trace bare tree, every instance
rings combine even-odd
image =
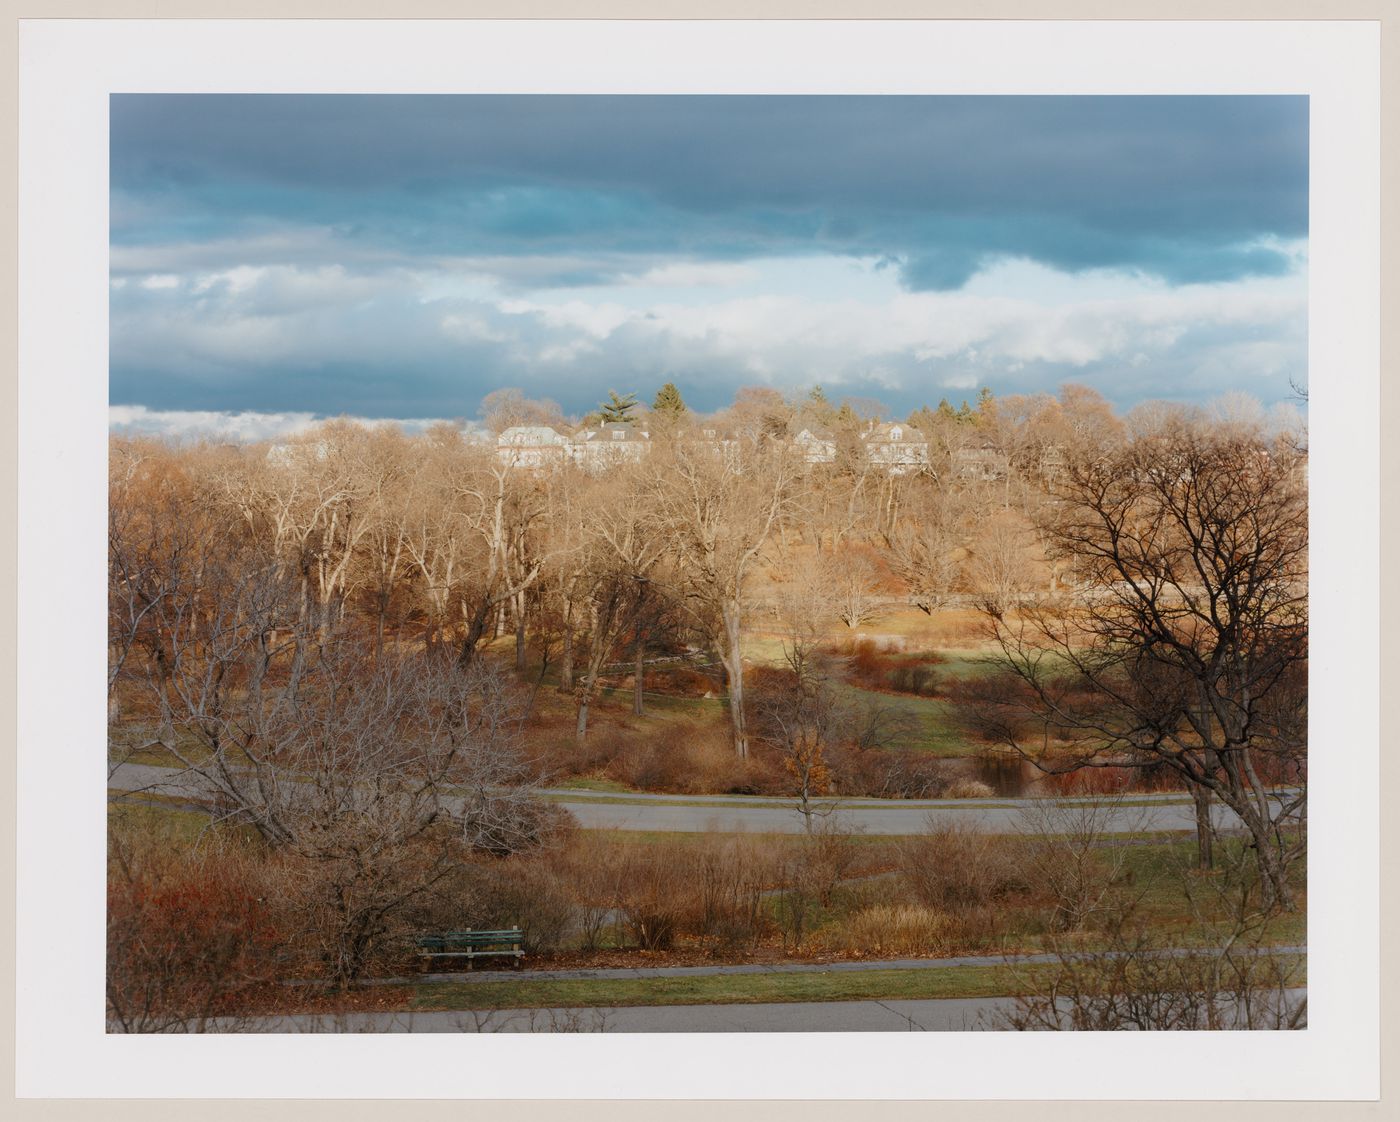
[[[534,584],[548,559],[542,551],[531,548],[531,536],[546,511],[544,483],[528,473],[516,472],[489,455],[477,459],[474,472],[459,484],[459,496],[464,502],[463,513],[479,559],[474,568],[474,578],[466,586],[459,602],[465,631],[459,645],[459,661],[463,667],[471,664],[494,612],[506,603],[513,602]]]
[[[963,543],[964,505],[956,493],[946,488],[926,488],[921,500],[906,510],[906,514],[887,529],[883,536],[887,558],[891,567],[907,588],[910,604],[929,615],[945,606],[950,600],[957,586],[961,571],[959,551]]]
[[[111,442],[108,517],[108,666],[107,689],[109,720],[116,721],[120,711],[117,687],[129,659],[144,632],[149,630],[148,617],[169,591],[169,565],[166,554],[173,551],[177,556],[173,567],[179,569],[178,552],[188,544],[182,536],[175,543],[166,539],[170,524],[168,509],[173,502],[168,481],[152,477],[152,466],[162,459],[156,449],[143,448],[125,441]]]
[[[576,709],[576,739],[581,743],[586,739],[589,711],[599,686],[599,677],[622,635],[634,618],[639,604],[647,594],[645,581],[623,571],[614,564],[589,574],[584,601],[588,608],[589,640],[582,676],[575,690]]]
[[[145,618],[138,659],[128,659],[123,675],[128,688],[144,692],[159,718],[162,746],[193,775],[222,819],[249,824],[278,849],[297,858],[313,935],[319,940],[330,977],[341,986],[356,980],[391,931],[393,917],[440,878],[468,848],[510,852],[533,843],[547,824],[529,797],[530,772],[514,743],[521,708],[494,670],[422,656],[375,657],[373,648],[334,628],[313,643],[286,633],[297,628],[298,576],[268,561],[231,527],[222,534],[194,518],[176,519],[164,558],[165,592]]]
[[[562,423],[564,418],[558,404],[550,399],[528,399],[519,388],[509,387],[495,390],[485,395],[481,402],[479,412],[488,430],[496,435],[508,428],[520,425],[543,425],[550,426]]]
[[[755,697],[756,728],[760,737],[777,751],[791,780],[791,790],[808,833],[812,833],[815,816],[830,813],[831,804],[818,804],[814,800],[830,791],[832,775],[826,756],[846,728],[846,715],[821,677],[814,675],[804,680],[793,674],[778,673],[768,677]]]
[[[1035,569],[1031,556],[1034,546],[1034,539],[1028,528],[1013,515],[1004,514],[988,521],[972,544],[970,560],[967,565],[968,580],[980,603],[991,614],[1003,614],[1018,606],[1035,585]]]
[[[360,544],[360,555],[352,571],[352,584],[363,591],[372,606],[374,616],[376,653],[382,652],[390,607],[403,584],[410,560],[407,547],[412,509],[408,461],[412,453],[401,431],[393,427],[369,434],[360,465],[367,483],[361,517],[364,532]]]
[[[649,488],[647,476],[637,469],[625,469],[612,480],[613,501],[595,504],[591,526],[609,566],[633,583],[628,623],[632,632],[634,671],[634,714],[642,715],[646,648],[649,637],[671,610],[669,600],[656,578],[669,545],[664,521],[648,502]]]
[[[365,428],[346,422],[330,422],[272,450],[260,461],[243,460],[214,478],[225,503],[238,513],[282,570],[296,579],[299,595],[296,617],[320,638],[341,618],[353,561],[371,522],[361,516],[373,489],[384,484],[384,472],[393,472],[389,461],[366,456],[370,436]]]
[[[825,565],[788,561],[783,567],[784,583],[780,585],[775,598],[774,608],[780,632],[784,659],[788,667],[803,685],[813,685],[821,672],[819,655],[821,643],[830,619],[836,614],[836,596]]]
[[[868,556],[847,549],[839,554],[827,556],[822,563],[834,603],[836,617],[850,629],[855,629],[873,620],[878,615],[880,582],[877,568]]]
[[[1142,905],[1148,886],[1107,896],[1098,918],[1099,936],[1090,948],[1080,940],[1052,937],[1050,947],[1055,963],[1027,985],[1032,992],[1018,999],[1011,1010],[993,1018],[992,1028],[1025,1030],[1211,1030],[1287,1030],[1307,1027],[1307,1005],[1302,948],[1272,945],[1269,922],[1274,912],[1262,905],[1257,876],[1237,846],[1236,856],[1217,877],[1199,878],[1180,868],[1176,878],[1184,893],[1191,926],[1166,933],[1154,928]]]
[[[1072,601],[1024,608],[1015,616],[990,608],[1003,673],[1017,687],[979,701],[981,728],[1050,771],[1085,766],[1164,766],[1180,777],[1201,803],[1218,798],[1238,817],[1250,835],[1270,901],[1292,907],[1287,867],[1304,845],[1307,626],[1305,457],[1294,445],[1197,423],[1180,423],[1066,470],[1056,490],[1044,531],[1079,585]]]
[[[1079,931],[1112,902],[1126,870],[1128,851],[1124,846],[1102,844],[1113,819],[1121,832],[1131,832],[1135,824],[1124,820],[1130,813],[1121,797],[1082,798],[1065,804],[1052,799],[1032,800],[1022,810],[1019,825],[1036,883],[1054,899],[1050,928],[1059,932]],[[1140,829],[1143,816],[1138,811]]]
[[[758,556],[792,508],[797,464],[786,444],[760,439],[735,441],[718,448],[698,443],[678,443],[670,460],[657,460],[655,501],[687,585],[688,599],[697,617],[712,630],[716,652],[727,674],[733,743],[738,756],[748,755],[748,736],[745,720],[741,633],[747,580]]]

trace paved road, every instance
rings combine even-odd
[[[563,790],[551,791],[555,804],[567,808],[585,829],[672,832],[802,833],[806,827],[799,811],[767,799],[746,799],[741,796],[705,797],[705,805],[695,806],[696,797],[653,795],[631,796]],[[931,819],[939,825],[959,824],[990,833],[1015,833],[1025,828],[1028,808],[1067,807],[1083,800],[861,800],[837,803],[824,819],[834,826],[875,835],[907,835],[925,832]],[[1098,827],[1103,834],[1195,829],[1194,808],[1178,797],[1145,796],[1110,813]],[[108,787],[129,791],[143,791],[197,800],[203,793],[198,777],[178,769],[126,763],[117,768]],[[1213,807],[1217,827],[1226,831],[1239,825],[1237,817],[1225,807]]]
[[[631,1007],[608,1009],[539,1009],[279,1017],[236,1027],[237,1031],[280,1033],[452,1033],[496,1032],[519,1033],[587,1032],[630,1033],[873,1031],[954,1031],[992,1027],[995,1014],[1013,1008],[1014,998],[916,1000]]]
[[[287,1033],[617,1033],[991,1031],[1004,1028],[1001,1016],[1016,1009],[1014,997],[988,997],[969,999],[950,999],[659,1006],[648,1007],[497,1010],[280,1017],[237,1027],[239,1031]],[[1290,1007],[1306,999],[1305,989],[1287,990]]]

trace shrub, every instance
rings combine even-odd
[[[929,798],[937,796],[943,790],[943,764],[925,753],[900,749],[865,751],[835,751],[830,756],[837,789],[847,795],[887,798]]]
[[[596,843],[584,835],[575,848],[568,853],[564,867],[570,882],[575,906],[576,932],[580,946],[586,950],[597,950],[602,944],[603,934],[614,920],[618,878],[619,854],[614,846]]]
[[[841,649],[847,659],[847,672],[851,680],[869,689],[933,697],[938,691],[941,679],[935,667],[944,661],[943,656],[932,650],[907,655],[894,650],[890,643],[878,644],[873,640],[865,638],[848,642]]]
[[[845,652],[848,656],[851,676],[857,680],[864,682],[878,679],[886,664],[875,642],[869,639],[856,639],[847,644]]]
[[[190,1031],[203,1028],[209,1017],[237,1014],[243,998],[277,977],[285,937],[267,893],[262,862],[247,845],[218,837],[196,850],[174,849],[169,838],[112,835],[107,892],[107,1012],[112,1025],[123,1032]]]
[[[759,842],[747,838],[706,839],[695,856],[691,873],[699,906],[694,925],[694,933],[714,940],[727,948],[753,944],[762,933],[763,921],[762,903],[764,891],[774,880],[773,862]]]
[[[886,673],[885,679],[889,687],[898,692],[907,693],[925,697],[934,696],[938,691],[939,676],[932,666],[925,663],[906,663],[894,667]]]
[[[742,793],[781,793],[784,784],[772,761],[752,756],[745,761],[734,753],[726,728],[679,722],[654,730],[609,734],[611,753],[604,773],[610,778],[642,790],[700,794],[719,792]]]
[[[525,857],[460,862],[430,892],[420,896],[404,914],[403,965],[408,965],[409,935],[430,932],[470,929],[522,928],[524,950],[533,953],[548,953],[559,949],[575,934],[580,922],[567,867],[559,864],[555,853],[544,853]]]
[[[472,926],[483,928],[520,927],[523,935],[523,948],[530,953],[547,953],[559,950],[578,928],[579,911],[566,876],[540,858],[526,860],[511,860],[499,863],[486,874],[473,910],[476,921]]]
[[[980,799],[991,798],[995,796],[995,791],[987,784],[978,780],[960,779],[951,784],[946,790],[943,797],[953,799]]]
[[[949,912],[965,912],[1030,891],[1031,883],[1024,846],[1020,839],[981,834],[962,827],[938,827],[923,835],[905,840],[897,848],[899,868],[915,899],[923,905]]]
[[[669,950],[687,920],[695,916],[697,907],[694,885],[674,847],[647,845],[630,848],[619,862],[616,881],[616,906],[633,940],[644,950]]]

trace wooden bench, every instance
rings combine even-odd
[[[418,954],[425,965],[444,958],[466,958],[470,970],[475,957],[498,956],[512,956],[512,968],[519,969],[523,963],[523,931],[517,928],[498,930],[466,930],[418,937],[415,941]]]

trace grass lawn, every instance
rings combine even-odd
[[[933,967],[926,969],[885,970],[620,979],[425,984],[417,987],[411,1007],[420,1010],[676,1005],[981,997],[1029,992],[1050,976],[1044,967]]]
[[[165,805],[162,796],[142,794],[139,801],[120,799],[108,803],[108,820],[109,824],[123,826],[142,833],[159,833],[177,843],[192,845],[201,839],[211,827],[212,821],[208,814],[184,809],[179,805]]]
[[[597,1007],[975,998],[1026,994],[1044,990],[1056,974],[1054,965],[933,967],[913,969],[648,978],[424,984],[416,988],[410,1006],[415,1010],[476,1010],[514,1008]],[[1306,974],[1300,968],[1296,985],[1306,985]]]
[[[572,782],[561,783],[561,788],[602,792],[597,795],[571,796],[563,792],[538,795],[542,801],[594,805],[665,806],[731,809],[783,809],[797,811],[796,799],[762,795],[727,795],[721,798],[703,796],[665,795],[663,799],[639,797],[650,793],[633,791],[620,784],[609,785],[611,781],[591,781],[599,786],[585,786]],[[889,799],[881,800],[865,797],[823,797],[813,799],[813,805],[819,807],[833,806],[853,810],[867,809],[873,804],[894,809],[909,808],[909,801]],[[976,798],[953,801],[936,808],[929,808],[930,813],[937,813],[991,809],[1020,809],[1022,804],[995,798]],[[1159,799],[1125,799],[1115,805],[1125,808],[1186,804],[1187,797],[1169,797]],[[1114,833],[1113,837],[1149,837],[1174,831],[1136,831],[1122,834]]]
[[[555,785],[560,788],[582,791],[592,791],[625,794],[634,791],[625,784],[615,780],[590,776],[573,776],[561,780]]]
[[[160,745],[149,745],[136,751],[128,752],[119,746],[114,746],[109,743],[109,756],[112,760],[127,763],[164,767],[181,768],[185,766],[183,762]],[[203,749],[191,736],[182,737],[181,749],[189,754],[189,759],[200,760],[207,758],[207,754]]]
[[[855,704],[883,706],[909,718],[916,730],[911,734],[900,738],[894,746],[901,748],[922,751],[943,758],[971,756],[976,748],[951,724],[945,703],[937,699],[868,690],[846,682],[833,682],[833,688],[838,698]]]

